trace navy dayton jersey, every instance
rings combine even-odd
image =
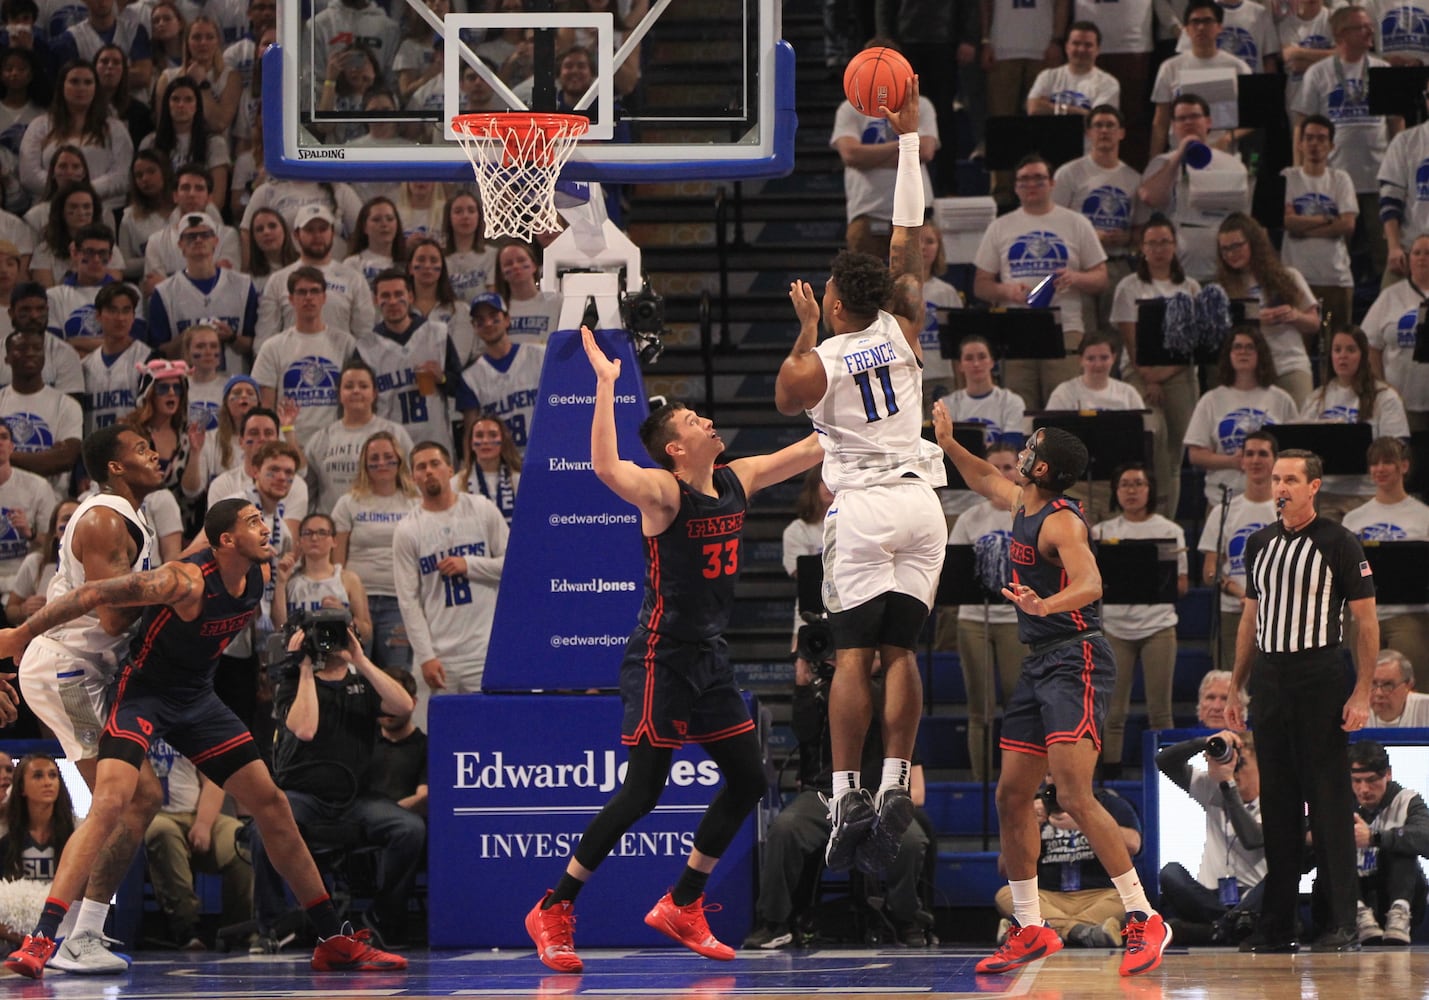
[[[697,642],[720,637],[730,617],[741,561],[741,536],[748,501],[738,476],[727,466],[716,466],[712,479],[718,495],[712,498],[680,481],[681,505],[675,520],[659,535],[645,538],[646,582],[639,623],[653,633],[684,641]]]
[[[1045,600],[1063,589],[1067,581],[1065,570],[1049,561],[1038,549],[1040,530],[1048,517],[1060,511],[1069,510],[1086,522],[1078,503],[1065,497],[1059,497],[1050,501],[1035,514],[1029,515],[1020,506],[1014,519],[1010,554],[1013,582],[1028,586]],[[1095,605],[1088,605],[1078,610],[1041,617],[1031,617],[1018,608],[1019,640],[1025,644],[1039,643],[1069,637],[1079,632],[1100,628],[1101,624]]]

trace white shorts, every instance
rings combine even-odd
[[[76,655],[66,647],[40,636],[31,642],[22,656],[18,671],[18,680],[24,701],[61,744],[65,758],[73,760],[96,758],[108,708],[108,689],[112,675],[91,660]]]
[[[933,488],[919,478],[908,478],[897,482],[838,492],[824,523],[824,567],[823,596],[826,609],[832,613],[851,610],[882,594],[895,592],[913,596],[931,610],[944,561],[948,532],[941,504]]]

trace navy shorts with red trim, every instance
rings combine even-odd
[[[99,759],[118,758],[136,767],[142,766],[152,737],[161,737],[188,759],[208,778],[221,786],[239,769],[260,758],[252,733],[212,690],[175,698],[139,683],[127,666],[117,676],[112,688],[113,702],[99,746]]]
[[[1025,658],[1020,679],[1006,707],[999,746],[1002,750],[1044,755],[1049,745],[1089,739],[1100,751],[1103,725],[1115,679],[1115,661],[1105,636],[1097,636],[1068,646]]]
[[[709,743],[754,730],[754,725],[729,663],[727,643],[722,637],[699,643],[677,640],[637,627],[628,641],[620,675],[620,686],[624,709],[621,738],[624,745],[635,745],[643,740],[656,747],[679,748],[686,742]]]

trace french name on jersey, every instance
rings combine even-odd
[[[846,369],[850,374],[868,369],[896,363],[897,359],[896,351],[891,343],[885,342],[845,354],[843,358]]]

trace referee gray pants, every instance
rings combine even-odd
[[[1295,940],[1295,920],[1304,846],[1304,820],[1306,804],[1319,880],[1327,888],[1327,925],[1317,932],[1355,928],[1358,888],[1353,823],[1356,802],[1350,782],[1346,734],[1342,728],[1342,710],[1351,688],[1341,647],[1290,654],[1257,654],[1248,684],[1252,723],[1261,776],[1261,806],[1267,868],[1263,904],[1263,932],[1270,942]]]

